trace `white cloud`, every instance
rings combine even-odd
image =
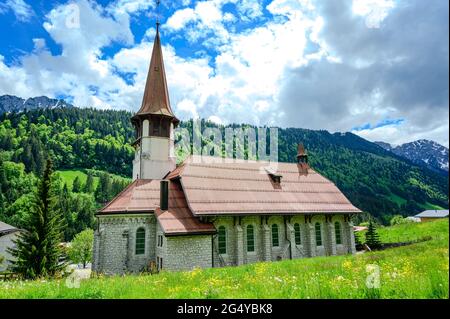
[[[390,10],[395,7],[394,1],[390,0],[353,0],[352,11],[356,14],[365,17],[366,26],[369,28],[379,28],[382,22],[388,15]]]
[[[27,4],[24,0],[6,0],[6,2],[4,3],[0,3],[0,14],[5,13],[10,10],[15,14],[16,18],[20,21],[28,21],[34,14],[34,12],[31,6]]]
[[[75,105],[85,106],[102,104],[98,99],[103,100],[103,105],[110,105],[117,101],[108,97],[108,92],[121,91],[125,86],[124,80],[117,76],[113,76],[112,71],[107,61],[101,59],[101,48],[115,42],[119,42],[129,44],[133,43],[133,36],[129,28],[129,21],[124,18],[117,20],[107,14],[102,7],[86,0],[80,0],[75,2],[80,13],[80,23],[77,28],[67,22],[73,13],[73,4],[58,6],[49,12],[43,26],[55,42],[62,46],[62,54],[54,56],[47,50],[44,39],[34,39],[35,47],[33,52],[20,58],[18,65],[9,67],[2,63],[2,71],[0,75],[0,81],[6,84],[0,86],[2,93],[14,94],[25,97],[40,95],[55,96],[61,94],[73,96]],[[98,88],[99,96],[94,96],[92,88]]]
[[[156,4],[156,1],[142,0],[116,0],[108,5],[107,10],[116,14],[125,14],[129,13],[132,14],[141,11],[147,10],[151,8],[154,8]]]
[[[448,120],[447,123],[442,123],[432,128],[423,128],[406,123],[399,125],[388,125],[372,129],[368,129],[357,131],[353,131],[351,132],[362,137],[370,141],[387,141],[392,144],[397,145],[421,139],[429,139],[432,135],[433,140],[449,148],[448,133]]]
[[[183,28],[189,22],[197,20],[197,16],[194,10],[190,8],[184,8],[186,9],[179,10],[174,13],[167,21],[168,22],[164,25],[173,31],[177,31]]]
[[[260,0],[240,0],[236,5],[237,9],[240,14],[241,19],[246,20],[246,21],[253,20],[263,15],[262,1]]]
[[[311,0],[275,0],[265,8],[274,15],[275,19],[236,33],[233,23],[242,21],[242,13],[249,19],[258,19],[259,3],[234,0],[197,1],[192,8],[180,8],[162,26],[162,42],[171,102],[177,116],[182,119],[194,117],[209,118],[221,123],[244,122],[260,125],[294,126],[335,131],[346,131],[364,123],[376,123],[386,118],[405,118],[404,124],[354,132],[366,138],[398,143],[416,138],[431,138],[448,146],[448,122],[443,115],[431,117],[428,122],[422,118],[427,107],[426,100],[410,104],[410,109],[400,108],[382,80],[387,76],[380,73],[379,56],[367,54],[371,44],[363,33],[353,42],[364,41],[369,45],[340,51],[327,35],[340,25],[328,16],[319,14],[318,2]],[[7,66],[0,55],[0,94],[14,94],[24,97],[43,95],[54,96],[60,94],[73,96],[75,105],[124,108],[135,111],[140,107],[151,54],[155,29],[148,29],[140,43],[135,43],[130,27],[130,15],[150,8],[149,1],[117,0],[105,8],[89,0],[76,0],[80,10],[80,28],[69,28],[66,23],[70,8],[65,5],[58,6],[47,15],[44,27],[55,42],[62,46],[62,55],[52,55],[42,38],[34,38],[35,49],[13,65]],[[204,53],[184,58],[169,44],[169,35],[174,39],[184,37],[192,43],[197,41],[195,51]],[[251,9],[234,14],[222,12],[224,3],[247,4]],[[408,62],[408,55],[391,55],[386,49],[386,65],[397,66]],[[103,57],[102,50],[113,43],[120,43],[125,46],[110,58]],[[370,14],[370,10],[357,6],[351,14],[363,19]],[[369,32],[383,32],[383,26],[389,19],[383,17],[378,28]],[[363,23],[354,26],[346,21],[345,27],[368,29]],[[405,79],[390,82],[401,89]],[[346,32],[338,43],[346,42],[348,37]],[[377,67],[377,73],[363,73]],[[126,74],[128,83],[119,74]]]

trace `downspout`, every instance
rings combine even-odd
[[[287,220],[285,215],[284,221],[285,223],[285,235],[286,239],[289,243],[289,259],[293,260],[292,259],[292,244],[289,238],[288,233]]]
[[[214,235],[211,235],[211,250],[212,264],[212,268],[214,268]]]
[[[139,171],[139,175],[138,179],[142,179],[142,158],[143,142],[143,137],[142,135],[141,139],[139,155],[140,165]]]
[[[217,237],[217,234],[212,234],[211,237],[211,251],[212,263],[212,267],[213,269],[215,265],[214,260],[214,238]],[[216,219],[217,218],[212,218],[211,220],[207,220],[207,222],[211,222],[214,226],[214,223]]]

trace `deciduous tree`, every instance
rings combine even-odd
[[[86,268],[87,263],[92,262],[93,246],[93,241],[94,235],[92,229],[86,229],[81,232],[77,234],[70,244],[70,246],[68,249],[68,253],[70,260],[77,264],[79,263],[83,264],[83,268]]]

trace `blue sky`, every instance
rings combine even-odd
[[[421,138],[433,139],[448,147],[448,2],[440,0],[248,0],[162,1],[159,10],[163,48],[172,106],[179,118],[205,117],[221,123],[246,122],[254,124],[353,132],[370,140],[381,140],[397,144]],[[0,0],[0,94],[12,94],[25,98],[42,95],[65,98],[78,106],[125,109],[136,111],[140,105],[155,32],[155,1],[133,0],[96,1],[86,0]]]

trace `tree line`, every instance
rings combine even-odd
[[[391,217],[395,215],[410,216],[428,208],[439,207],[448,208],[448,177],[412,163],[386,150],[351,133],[333,133],[296,128],[279,128],[278,159],[282,162],[296,162],[297,143],[302,142],[306,146],[309,156],[309,162],[314,169],[335,183],[353,204],[376,218],[380,223],[389,224]],[[53,160],[55,169],[65,169],[76,168],[101,170],[124,176],[131,176],[134,149],[131,145],[135,137],[133,128],[129,120],[132,113],[123,111],[71,108],[56,108],[54,109],[40,109],[18,113],[4,114],[0,116],[0,155],[5,161],[24,164],[26,173],[33,172],[37,177],[42,175],[45,159],[48,155]],[[201,150],[191,146],[177,147],[177,154],[179,162],[190,153],[200,154]],[[224,133],[225,127],[240,128],[239,124],[219,125],[202,120],[202,127],[217,127]],[[192,134],[193,121],[182,121],[179,126]],[[236,144],[236,148],[241,148],[241,152],[248,154],[247,145]],[[208,143],[208,138],[202,138],[202,147]],[[225,148],[223,144],[221,156],[225,154]],[[255,128],[246,124],[244,127]]]
[[[52,174],[52,183],[54,190],[55,209],[60,211],[65,222],[63,241],[70,241],[78,233],[87,228],[92,228],[96,225],[94,215],[96,211],[120,192],[128,185],[129,180],[120,178],[114,178],[107,172],[98,172],[93,173],[88,170],[86,181],[83,183],[77,175],[71,186],[66,183],[58,172]],[[0,158],[0,220],[19,228],[24,228],[26,220],[33,210],[33,203],[35,195],[38,190],[38,185],[39,177],[33,173],[27,173],[23,163],[16,163],[9,161],[5,161]],[[96,177],[98,180],[97,185],[93,182]]]

